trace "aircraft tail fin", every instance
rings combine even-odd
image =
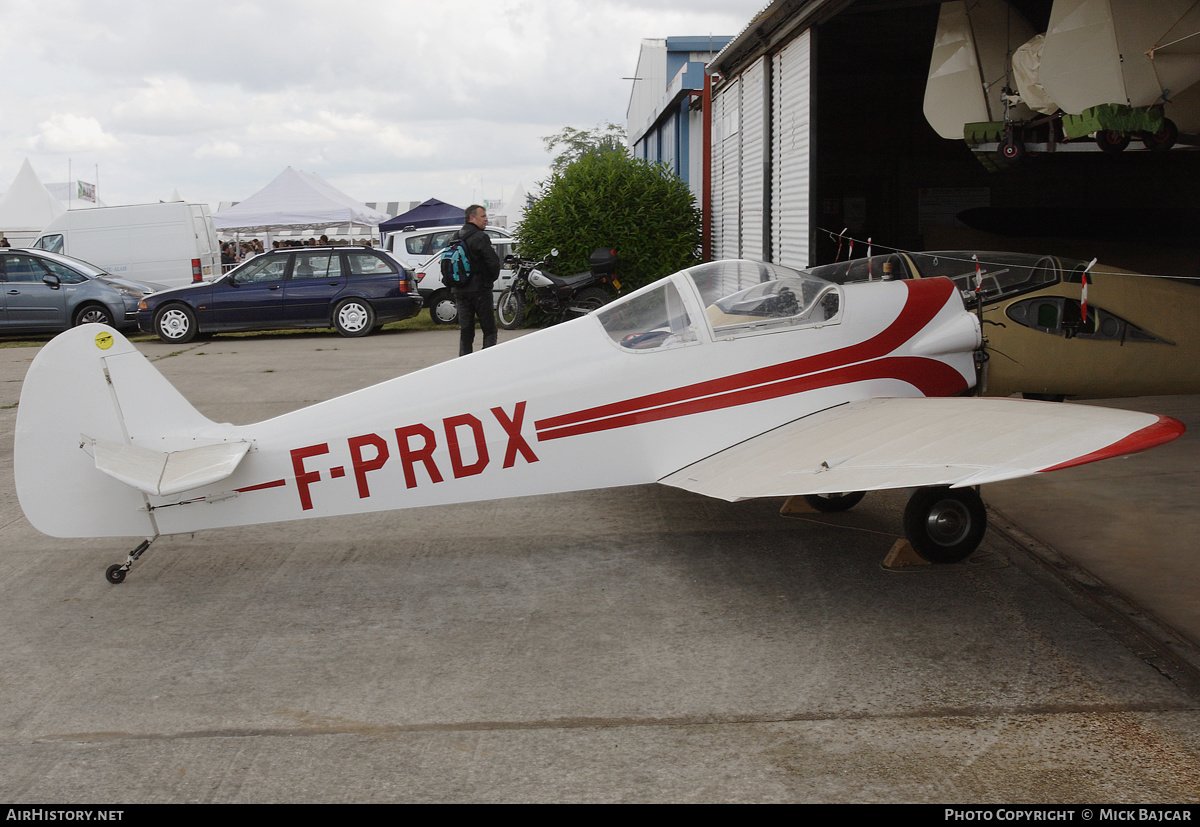
[[[235,436],[233,426],[217,424],[200,414],[124,336],[104,325],[89,324],[67,330],[43,347],[32,363],[24,380],[17,414],[14,465],[18,499],[27,518],[39,531],[56,537],[151,536],[158,535],[147,495],[165,496],[229,476],[250,446]]]

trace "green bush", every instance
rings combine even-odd
[[[544,182],[542,195],[529,207],[515,232],[518,254],[530,258],[540,258],[556,247],[559,253],[554,272],[563,276],[588,269],[590,253],[597,247],[610,246],[617,250],[620,260],[617,271],[623,294],[684,268],[697,264],[701,238],[701,213],[687,185],[663,165],[632,158],[623,151],[605,151],[582,155]]]

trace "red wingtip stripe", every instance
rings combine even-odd
[[[1174,440],[1183,434],[1186,429],[1183,423],[1171,417],[1160,416],[1157,422],[1135,432],[1108,446],[1080,457],[1043,469],[1038,473],[1043,473],[1081,465],[1109,458],[1140,452]]]

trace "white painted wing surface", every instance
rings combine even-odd
[[[752,498],[942,485],[962,487],[1019,477],[1144,450],[1180,436],[1185,428],[1176,420],[1151,414],[1090,406],[1000,398],[883,398],[845,404],[804,417],[731,447],[662,478],[661,483],[730,501]]]

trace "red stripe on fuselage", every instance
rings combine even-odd
[[[967,389],[967,383],[958,371],[942,362],[921,357],[891,357],[839,368],[812,375],[794,377],[785,381],[739,389],[729,393],[682,401],[677,404],[642,410],[538,432],[539,441],[561,438],[722,409],[849,383],[881,379],[895,379],[914,385],[925,396],[950,396]]]
[[[883,331],[870,339],[846,348],[712,380],[540,420],[535,423],[539,441],[744,404],[850,381],[894,376],[881,368],[861,371],[861,378],[845,378],[844,370],[847,366],[885,356],[906,342],[927,325],[945,305],[955,288],[948,279],[932,279],[899,282],[909,289],[905,304],[897,318]],[[921,391],[927,395],[948,395],[964,389],[966,384],[958,373],[940,361],[914,358],[887,361],[905,374],[895,376],[920,387],[927,385],[936,392]],[[921,370],[911,370],[910,361],[920,363]],[[904,369],[894,365],[898,361],[906,363]],[[821,376],[811,376],[822,371],[831,372]],[[834,379],[833,368],[839,377]]]

